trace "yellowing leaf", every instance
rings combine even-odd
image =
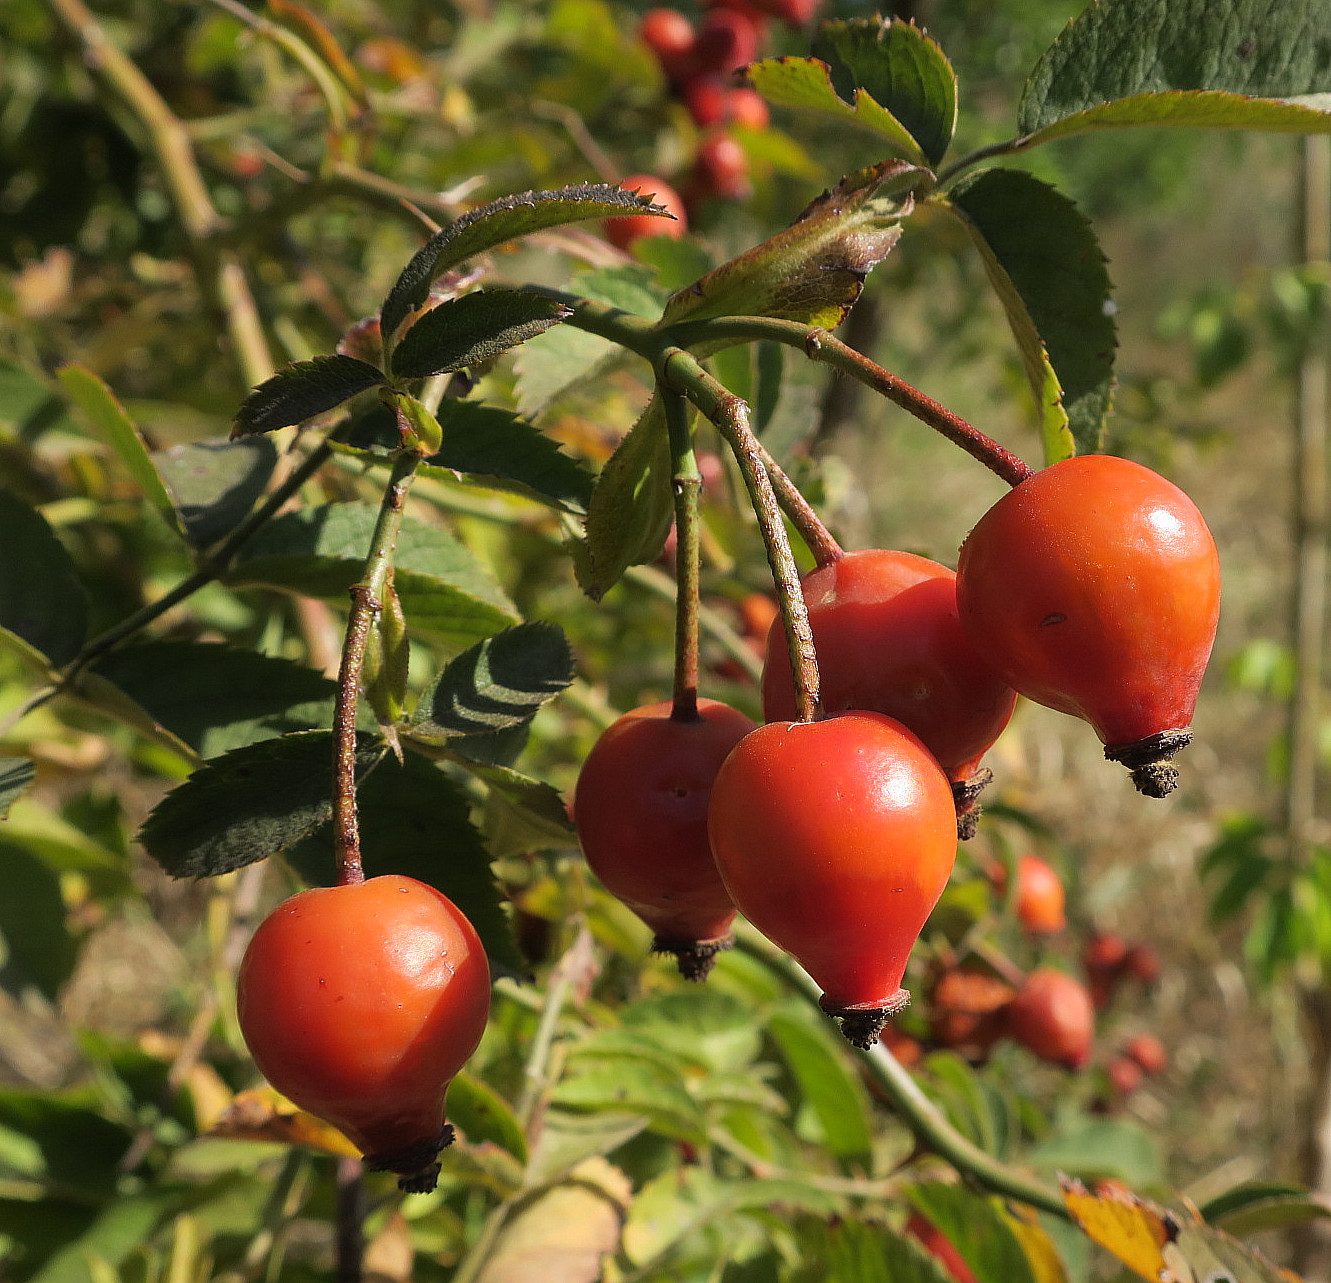
[[[359,1156],[360,1152],[340,1131],[315,1116],[300,1110],[270,1087],[241,1091],[208,1131],[209,1136],[252,1141],[265,1141],[314,1149],[338,1156]]]

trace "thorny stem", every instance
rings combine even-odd
[[[1012,487],[1034,474],[1026,463],[961,417],[823,329],[796,322],[756,317],[727,317],[671,327],[662,334],[686,346],[703,340],[725,337],[775,341],[803,349],[808,356],[854,378],[900,406],[977,459]]]
[[[885,1046],[880,1043],[871,1050],[855,1053],[921,1146],[945,1159],[958,1171],[992,1190],[1066,1220],[1073,1219],[1058,1192],[999,1161],[957,1131]],[[791,988],[817,1008],[820,994],[817,984],[784,954],[779,954],[747,929],[737,933],[736,948],[759,961]]]
[[[795,685],[797,721],[810,722],[819,716],[819,679],[814,642],[800,580],[771,480],[763,462],[763,453],[750,427],[746,402],[727,391],[692,355],[680,349],[667,349],[657,366],[661,383],[683,392],[713,423],[735,453],[761,529],[783,619]]]
[[[671,481],[674,499],[676,534],[676,621],[672,719],[679,721],[696,721],[698,717],[700,566],[700,526],[699,499],[702,482],[695,456],[689,423],[690,407],[686,399],[674,390],[662,387],[673,468]]]
[[[333,723],[334,756],[333,830],[339,885],[353,885],[364,881],[356,806],[357,708],[367,640],[383,608],[385,593],[391,581],[397,539],[407,495],[422,457],[416,450],[406,450],[396,457],[382,500],[367,559],[364,579],[350,588],[351,604],[339,673]]]

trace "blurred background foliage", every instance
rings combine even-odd
[[[1299,368],[1323,346],[1329,265],[1301,252],[1300,140],[1132,130],[1070,140],[1019,160],[1072,196],[1097,225],[1116,287],[1122,349],[1109,448],[1164,470],[1193,494],[1217,533],[1227,586],[1220,638],[1177,800],[1143,805],[1077,726],[1027,704],[993,753],[995,798],[913,962],[899,1052],[958,1129],[999,1157],[1206,1201],[1244,1182],[1309,1181],[1305,1133],[1328,1044],[1298,996],[1317,990],[1331,949],[1331,861],[1320,821],[1308,861],[1289,858],[1287,709],[1296,692],[1288,619],[1295,573],[1293,421]],[[193,567],[106,442],[64,399],[53,369],[77,361],[108,382],[156,452],[224,438],[240,398],[275,365],[332,350],[347,327],[373,310],[422,235],[423,221],[508,192],[643,172],[687,176],[702,137],[635,33],[642,6],[604,0],[331,0],[318,11],[347,63],[325,56],[321,75],[239,4],[105,0],[96,16],[182,124],[207,194],[193,227],[154,157],[143,119],[106,91],[46,3],[8,0],[0,10],[0,483],[49,521],[79,572],[93,636],[166,592]],[[591,882],[575,852],[494,795],[476,803],[536,986],[501,981],[491,1029],[449,1106],[467,1142],[448,1156],[438,1193],[404,1201],[372,1184],[364,1211],[374,1277],[432,1279],[593,1278],[586,1262],[617,1248],[605,1277],[640,1281],[934,1278],[922,1257],[903,1267],[864,1225],[905,1225],[909,1201],[963,1199],[970,1220],[1017,1231],[980,1195],[944,1190],[827,1022],[813,1019],[746,950],[726,956],[703,991],[646,957],[647,931]],[[0,655],[4,751],[36,761],[37,777],[0,831],[0,1275],[19,1281],[329,1278],[337,1201],[357,1194],[329,1134],[288,1146],[269,1105],[236,1124],[236,1093],[256,1084],[234,1022],[231,975],[251,924],[297,882],[280,867],[201,884],[169,882],[133,844],[137,825],[192,762],[94,702],[66,699],[19,717],[33,691],[30,669],[8,650]],[[535,717],[521,767],[566,791],[595,736],[621,710],[670,693],[669,566],[638,567],[600,608],[578,594],[557,514],[521,499],[438,478],[417,487],[417,510],[452,529],[505,587],[524,618],[558,620],[578,657],[574,686]],[[894,409],[789,359],[767,438],[847,546],[898,546],[946,561],[1002,485]],[[1020,367],[977,260],[944,222],[915,219],[848,322],[848,339],[1032,460],[1040,451]],[[940,1036],[932,985],[959,960],[997,975],[1047,962],[1080,971],[1088,943],[1110,934],[1153,951],[1160,964],[1106,993],[1093,1065],[1072,1076],[1005,1042],[968,1060]],[[847,170],[876,158],[870,139],[776,109],[769,128],[734,130],[748,160],[749,196],[697,204],[689,241],[645,245],[640,258],[672,287],[762,238]],[[1024,73],[1079,6],[1068,0],[921,0],[898,11],[928,27],[959,70],[962,148],[1006,138]],[[766,567],[734,473],[709,440],[704,692],[757,713],[753,647],[765,632]],[[337,611],[267,589],[211,585],[161,621],[167,639],[222,642],[334,672],[340,635]],[[530,403],[547,433],[593,463],[605,459],[647,395],[636,374],[616,367],[567,387],[532,355],[486,373],[487,396]],[[994,887],[992,867],[1031,852],[1051,862],[1067,885],[1070,926],[1048,939],[1028,936]],[[573,274],[628,262],[592,229],[551,234],[495,256],[491,278],[569,284]],[[1110,1069],[1129,1037],[1150,1032],[1169,1050],[1165,1069],[1127,1092]],[[374,497],[374,478],[339,462],[305,487],[309,501]],[[1115,1277],[1082,1241],[1048,1218],[1072,1280]],[[805,53],[804,33],[771,24],[765,53]],[[234,271],[253,292],[255,324],[235,326]],[[418,688],[443,652],[419,645],[412,672]],[[723,376],[741,392],[753,371],[732,361]],[[1320,763],[1331,757],[1331,724],[1320,724]],[[842,0],[826,17],[871,12]]]

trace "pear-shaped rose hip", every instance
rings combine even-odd
[[[962,546],[957,573],[958,605],[971,641],[1015,689],[1035,701],[1090,721],[1105,745],[1106,756],[1129,767],[1140,792],[1162,797],[1174,788],[1178,772],[1167,760],[1191,739],[1190,724],[1218,622],[1220,583],[1217,549],[1204,520],[1186,493],[1148,468],[1115,456],[1085,455],[1056,463],[1020,482],[982,517]]]

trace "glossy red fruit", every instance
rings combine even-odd
[[[748,160],[743,149],[735,139],[723,132],[713,132],[703,139],[697,154],[692,177],[695,190],[700,199],[716,198],[726,200],[740,200],[749,193]]]
[[[739,743],[720,769],[713,790],[708,829],[718,867],[736,905],[761,933],[793,955],[823,989],[822,1007],[842,1019],[843,1032],[856,1045],[871,1046],[886,1018],[909,1000],[901,984],[909,952],[946,883],[955,859],[956,839],[950,788],[936,762],[916,737],[901,724],[877,713],[851,713],[812,723],[773,722],[759,728]]]
[[[1067,973],[1050,968],[1038,968],[1030,973],[1008,1008],[1008,1028],[1013,1039],[1043,1059],[1074,1069],[1083,1067],[1090,1058],[1095,1029],[1095,1014],[1090,995],[1083,984]]]
[[[975,1276],[951,1241],[932,1223],[917,1211],[912,1211],[905,1227],[905,1232],[912,1237],[941,1264],[956,1283],[977,1283]]]
[[[625,190],[636,191],[667,211],[672,217],[668,219],[657,215],[629,215],[607,219],[604,226],[607,239],[620,248],[625,250],[636,240],[651,236],[665,236],[676,240],[686,234],[688,221],[683,201],[675,189],[661,179],[652,175],[640,174],[626,177],[618,184]]]
[[[389,875],[352,885],[305,890],[280,904],[256,930],[240,966],[236,993],[240,1026],[256,1063],[270,1083],[297,1105],[340,1128],[366,1155],[369,1168],[399,1172],[402,1189],[432,1190],[439,1168],[436,1152],[452,1138],[442,1118],[446,1087],[479,1043],[489,1012],[490,979],[485,950],[469,921],[444,894],[412,878]]]
[[[1162,1041],[1153,1034],[1139,1034],[1127,1040],[1123,1047],[1124,1054],[1134,1062],[1144,1074],[1153,1075],[1161,1073],[1168,1066],[1168,1053]]]
[[[652,50],[668,79],[677,84],[696,72],[695,46],[696,42],[696,31],[690,19],[680,11],[667,7],[657,7],[647,11],[639,22],[638,37]]]
[[[963,544],[956,575],[960,617],[971,638],[1012,687],[1035,701],[1089,721],[1106,746],[1106,756],[1127,764],[1140,791],[1162,797],[1174,788],[1178,772],[1166,761],[1190,740],[1190,723],[1218,622],[1220,583],[1217,549],[1201,514],[1186,494],[1155,472],[1131,461],[1106,455],[1084,455],[1053,464],[1018,484],[984,515]]]
[[[1021,857],[1017,863],[1017,887],[1014,904],[1017,919],[1026,932],[1033,935],[1055,934],[1066,928],[1065,891],[1061,880],[1051,865],[1039,857],[1029,854]],[[996,865],[993,880],[1000,894],[1005,891],[1006,871],[1003,865]]]
[[[674,719],[669,701],[643,706],[623,715],[604,732],[584,762],[575,788],[574,819],[586,860],[608,891],[634,911],[655,933],[654,950],[675,954],[682,974],[701,981],[710,970],[716,953],[727,945],[736,909],[714,863],[707,830],[708,807],[716,774],[729,753],[755,725],[741,712],[715,700],[699,699],[696,719]]]
[[[938,563],[906,552],[873,549],[851,552],[805,576],[802,582],[822,676],[821,699],[827,713],[856,709],[882,712],[903,722],[925,743],[952,782],[961,785],[975,777],[981,757],[1007,725],[1017,697],[967,637],[958,616],[954,573]],[[794,715],[794,685],[782,630],[775,624],[769,634],[763,684],[764,716],[772,721]]]

